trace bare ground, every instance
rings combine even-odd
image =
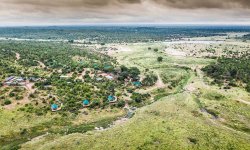
[[[31,87],[35,84],[33,83],[28,82],[28,84],[27,82],[25,86],[24,86],[27,91],[25,94],[24,98],[22,100],[18,100],[17,102],[17,100],[13,102],[9,105],[5,105],[4,108],[10,110],[16,108],[17,105],[24,105],[29,103],[30,102],[29,97],[30,94],[34,93],[36,89],[34,89]]]
[[[19,53],[15,53],[16,56],[16,60],[19,60],[20,58],[20,54]]]
[[[40,64],[38,65],[42,67],[40,68],[45,68],[46,66],[43,62],[39,61],[36,61]]]

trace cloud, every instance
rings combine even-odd
[[[61,7],[68,8],[73,7],[77,8],[82,7],[104,7],[110,5],[129,4],[141,3],[141,0],[4,0],[4,2],[9,4],[16,5],[29,5],[35,7],[45,7],[49,8],[54,7]]]
[[[146,1],[166,6],[166,7],[179,8],[191,9],[198,8],[250,8],[250,1],[248,0],[3,0],[5,4],[6,3],[16,5],[29,5],[37,7],[48,7],[46,8],[55,7],[65,7],[63,8],[70,7],[77,7],[75,8],[84,7],[103,7],[113,5],[113,6],[117,5],[130,4],[141,4]]]
[[[145,23],[159,23],[198,22],[241,22],[250,23],[250,0],[1,0],[0,5],[0,20],[1,24],[68,24],[97,23]]]
[[[248,0],[154,0],[156,3],[163,4],[166,6],[175,8],[188,9],[206,8],[224,8],[222,9],[229,8],[250,8],[250,1]]]

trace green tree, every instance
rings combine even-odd
[[[163,57],[158,57],[157,60],[158,62],[162,62],[163,61]]]
[[[7,100],[4,101],[4,105],[7,105],[11,104],[11,101],[7,99]]]

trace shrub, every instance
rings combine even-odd
[[[4,105],[8,105],[12,103],[11,102],[10,100],[5,100],[4,103]]]
[[[12,92],[9,94],[10,97],[14,97],[15,95],[16,94]]]
[[[150,86],[154,85],[157,81],[157,79],[158,79],[156,75],[150,74],[145,76],[147,77],[143,79],[142,84],[145,86]]]
[[[28,133],[27,129],[19,129],[21,130],[20,135],[24,135]]]
[[[209,100],[224,100],[226,97],[223,95],[216,92],[211,92],[206,94],[205,93],[204,98],[205,98]]]
[[[246,87],[246,89],[249,93],[250,91],[250,82],[249,82]]]
[[[92,108],[94,108],[100,106],[100,101],[96,100],[92,101],[89,107]]]
[[[30,98],[34,98],[37,97],[33,94],[30,94],[29,96]]]
[[[162,62],[163,61],[163,57],[158,57],[157,60],[158,62]]]
[[[20,100],[23,99],[23,96],[16,96],[16,100]]]
[[[118,102],[117,107],[121,107],[121,108],[125,106],[125,102],[126,101],[122,100]]]

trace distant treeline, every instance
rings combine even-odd
[[[250,40],[250,34],[246,34],[248,35],[244,35],[243,38],[245,40]]]
[[[82,71],[83,68],[90,68],[95,66],[96,69],[105,70],[105,65],[110,67],[107,69],[113,69],[115,63],[116,63],[114,59],[100,53],[95,52],[91,52],[85,49],[81,49],[73,47],[67,43],[45,42],[25,42],[19,41],[21,42],[11,41],[0,41],[0,58],[2,58],[0,62],[5,59],[11,60],[15,59],[15,53],[21,54],[21,57],[18,63],[26,67],[38,66],[39,62],[43,62],[47,68],[54,69],[62,69],[62,73],[67,73],[77,71]],[[73,60],[73,56],[78,56],[80,60]]]
[[[159,41],[182,38],[201,37],[211,36],[224,35],[228,32],[250,32],[250,27],[236,26],[62,26],[60,27],[52,26],[50,27],[10,27],[0,28],[0,37],[14,38],[37,39],[54,39],[75,40],[79,40],[86,39],[91,42],[96,41],[101,43],[120,42],[131,42],[154,41]]]

